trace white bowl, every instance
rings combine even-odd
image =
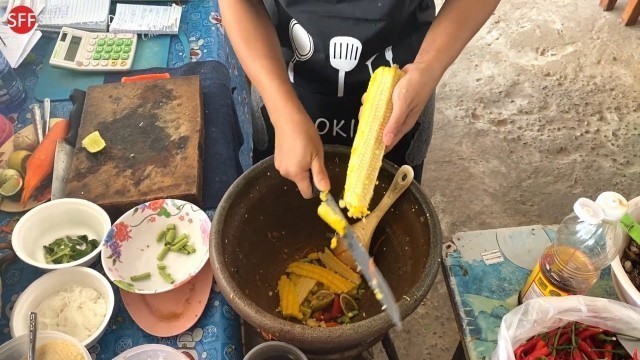
[[[45,262],[43,246],[48,245],[56,239],[67,235],[72,236],[86,235],[91,239],[95,239],[101,242],[111,225],[109,217],[103,209],[94,203],[82,199],[66,198],[52,201],[38,206],[28,212],[18,221],[12,234],[12,245],[17,256],[25,262],[31,265],[48,271],[76,266],[89,266],[96,260],[101,250],[101,246],[83,258],[66,264],[49,264]]]
[[[631,240],[630,236],[625,232],[621,250],[618,257],[617,256],[611,264],[612,279],[615,289],[620,301],[624,302],[633,306],[640,307],[640,292],[633,284],[626,273],[621,262],[620,257]],[[640,197],[637,197],[629,201],[629,210],[628,212],[635,220],[640,221]]]
[[[211,222],[207,214],[195,205],[185,201],[170,199],[159,199],[142,204],[130,210],[116,221],[106,235],[102,245],[103,249],[101,256],[102,264],[106,274],[116,285],[126,291],[142,294],[152,294],[165,292],[176,288],[187,282],[196,275],[209,260],[209,237]],[[157,257],[165,243],[157,243],[157,236],[170,224],[176,225],[178,236],[184,233],[188,234],[190,245],[195,248],[195,253],[185,255],[172,251],[162,260],[174,280],[173,284],[166,282],[160,275],[157,268]],[[131,276],[146,273],[151,272],[151,279],[134,282],[130,280]]]
[[[105,317],[96,331],[81,343],[88,348],[94,345],[104,333],[114,309],[114,293],[110,283],[106,278],[96,271],[90,268],[84,267],[72,267],[53,271],[46,274],[34,281],[25,291],[21,293],[14,305],[10,318],[10,331],[13,338],[28,333],[29,327],[29,313],[35,311],[42,302],[47,298],[54,295],[64,288],[70,286],[75,285],[92,288],[100,293],[105,300],[107,305],[107,310]]]
[[[112,360],[147,360],[151,359],[174,360],[187,360],[188,358],[179,351],[173,348],[164,345],[154,344],[146,344],[135,347],[124,352]]]
[[[21,360],[27,357],[28,345],[28,334],[24,334],[9,341],[0,346],[0,359],[5,360]],[[72,337],[59,332],[47,331],[38,331],[36,338],[36,345],[37,347],[52,341],[64,341],[73,344],[82,354],[85,360],[91,360],[91,356],[87,350],[82,344]]]

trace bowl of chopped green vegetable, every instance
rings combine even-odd
[[[197,274],[209,260],[209,236],[211,221],[206,213],[195,205],[185,201],[173,199],[159,199],[139,205],[127,212],[115,222],[104,238],[101,260],[106,274],[117,286],[126,291],[141,294],[153,294],[165,292],[176,288],[187,282]]]
[[[31,265],[48,271],[76,266],[90,266],[97,258],[101,250],[100,244],[111,226],[111,222],[108,215],[101,207],[87,200],[71,198],[65,198],[52,201],[38,206],[29,211],[18,221],[12,234],[12,242],[15,253],[22,260]]]

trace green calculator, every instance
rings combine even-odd
[[[61,31],[49,62],[53,66],[80,71],[99,72],[125,72],[131,69],[138,39],[136,34],[116,33],[102,33],[90,32],[64,27]]]

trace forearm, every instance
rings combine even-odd
[[[273,123],[277,128],[279,119],[286,119],[288,114],[294,111],[304,111],[289,80],[276,33],[262,0],[219,0],[223,23],[226,33],[243,68],[247,75],[260,94],[270,114],[275,115],[270,117]],[[285,116],[276,115],[281,114]]]
[[[442,75],[461,53],[463,49],[488,19],[496,8],[500,0],[446,0],[426,35],[415,61],[419,63],[428,63],[430,67]]]

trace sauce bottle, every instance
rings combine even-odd
[[[598,279],[601,271],[615,259],[622,244],[622,235],[624,230],[618,222],[628,209],[628,202],[620,195],[613,192],[605,192],[600,195],[595,202],[585,198],[578,199],[573,207],[574,212],[565,218],[558,227],[555,240],[545,250],[519,294],[519,303],[535,298],[546,296],[582,295],[587,293]]]

